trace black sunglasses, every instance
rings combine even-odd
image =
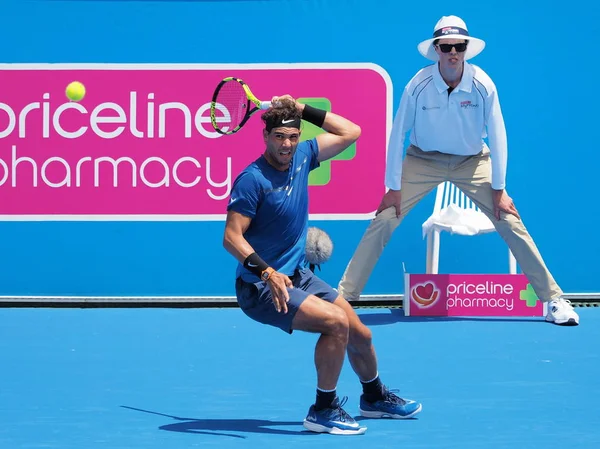
[[[456,44],[437,44],[440,49],[442,53],[447,53],[451,52],[453,47],[455,48],[457,52],[461,53],[466,51],[467,47],[467,43],[460,43]]]

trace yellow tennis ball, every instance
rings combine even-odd
[[[82,83],[77,81],[73,81],[67,86],[66,91],[66,95],[69,100],[78,102],[84,98],[86,92],[85,87]]]

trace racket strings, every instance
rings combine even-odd
[[[241,124],[248,113],[249,109],[249,102],[242,84],[234,80],[226,81],[221,87],[216,97],[216,102],[228,111],[230,120],[217,124],[224,131],[234,129]]]

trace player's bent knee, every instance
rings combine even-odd
[[[325,321],[328,335],[333,335],[348,342],[350,328],[349,321],[347,316],[344,311],[337,307],[333,306],[329,308],[327,319],[326,317]]]
[[[321,333],[334,336],[347,342],[349,331],[349,321],[347,316],[343,310],[338,307],[315,296],[309,295],[303,302],[296,314],[292,323],[292,329]]]

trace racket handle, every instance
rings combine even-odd
[[[271,108],[272,106],[271,102],[269,101],[261,101],[260,104],[260,108],[261,110],[265,110]]]

